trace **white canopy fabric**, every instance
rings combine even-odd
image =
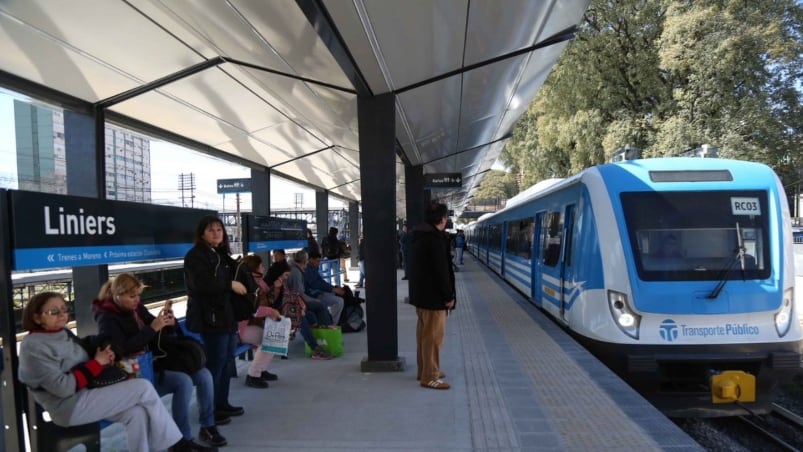
[[[345,200],[361,201],[357,109],[357,96],[396,93],[397,183],[397,212],[404,213],[404,164],[423,165],[425,173],[462,173],[463,187],[435,193],[459,213],[497,158],[518,117],[525,111],[570,39],[590,0],[264,0],[5,0],[0,3],[0,70],[105,108],[114,119],[151,125],[288,177],[325,190]]]

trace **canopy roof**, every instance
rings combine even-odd
[[[424,173],[462,172],[462,188],[434,193],[460,212],[497,158],[518,117],[525,111],[572,35],[590,0],[402,0],[272,0],[179,1],[157,0],[5,0],[0,3],[0,70],[106,109],[108,118],[123,125],[152,127],[151,131],[165,131],[255,167],[267,167],[277,174],[329,192],[345,200],[361,201],[357,109],[357,96],[396,93],[397,212],[404,213],[404,164],[423,165]]]

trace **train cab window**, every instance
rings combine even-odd
[[[633,256],[640,278],[649,281],[672,280],[718,280],[724,277],[728,279],[766,279],[770,273],[770,260],[768,210],[766,193],[759,191],[700,191],[694,192],[656,192],[622,193],[621,199]],[[746,200],[754,204],[755,210],[750,213],[733,206],[734,200]]]
[[[543,261],[545,265],[554,267],[559,263],[563,225],[563,219],[560,212],[549,212],[545,218],[544,230],[546,235],[543,245]]]

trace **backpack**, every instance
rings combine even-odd
[[[340,257],[341,253],[341,247],[340,242],[337,238],[333,238],[329,236],[324,238],[322,245],[322,249],[324,256],[330,259],[334,259]]]
[[[344,307],[340,320],[341,331],[345,333],[362,331],[366,326],[366,322],[363,320],[364,312],[361,306],[358,304]]]
[[[206,355],[203,345],[191,337],[181,335],[167,336],[169,335],[162,336],[160,331],[159,338],[157,344],[157,349],[154,353],[154,371],[159,372],[166,370],[178,371],[186,373],[192,374],[198,371],[206,365]]]

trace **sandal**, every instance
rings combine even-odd
[[[437,380],[432,380],[428,383],[423,382],[420,384],[422,387],[434,389],[445,390],[450,388],[450,385],[442,380],[436,379]]]

